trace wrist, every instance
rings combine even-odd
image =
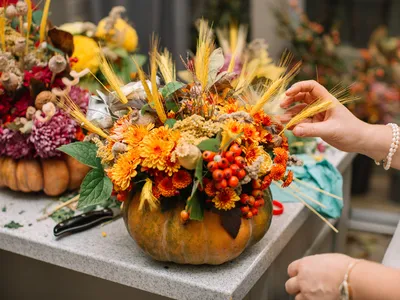
[[[364,123],[360,130],[360,136],[359,141],[357,144],[358,151],[354,151],[367,156],[377,161],[381,161],[387,157],[392,140],[392,131],[389,126],[381,125],[375,125]]]

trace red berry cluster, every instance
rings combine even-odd
[[[244,193],[240,195],[241,202],[243,206],[240,208],[242,212],[243,216],[249,219],[258,214],[258,208],[262,207],[265,203],[264,199],[263,198],[263,192],[261,189],[261,184],[260,180],[252,180],[252,187],[253,189],[250,195]]]
[[[245,177],[247,173],[244,168],[245,166],[245,159],[241,156],[242,150],[239,145],[233,144],[228,150],[221,153],[216,153],[211,151],[207,151],[203,152],[203,157],[204,161],[208,162],[207,167],[212,174],[212,177],[215,182],[215,189],[220,190],[228,187],[235,188],[239,185],[239,181]]]

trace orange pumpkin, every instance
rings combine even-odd
[[[38,159],[25,159],[17,160],[7,157],[0,157],[0,187],[7,187],[14,191],[29,192],[38,192],[43,190],[48,196],[58,196],[66,191],[78,188],[83,179],[90,169],[90,168],[68,156],[64,158]]]
[[[173,209],[163,212],[159,209],[151,211],[145,209],[142,211],[138,211],[140,193],[135,194],[124,202],[123,213],[125,224],[131,236],[142,250],[153,258],[159,261],[169,261],[181,264],[205,264],[218,265],[238,257],[246,247],[253,245],[263,237],[269,228],[272,220],[272,197],[269,191],[265,196],[265,205],[259,209],[258,215],[250,220],[242,218],[239,232],[234,240],[222,226],[220,215],[214,212],[205,210],[203,221],[190,221],[185,224],[181,222],[180,213],[184,207],[184,204]]]

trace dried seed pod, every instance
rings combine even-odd
[[[20,37],[15,40],[15,44],[13,49],[14,51],[14,53],[23,53],[25,50],[26,45],[26,41],[25,38]]]
[[[65,70],[67,65],[67,63],[64,57],[58,54],[56,54],[49,60],[49,64],[48,65],[50,70],[55,74],[57,74]]]
[[[4,55],[0,55],[0,72],[3,72],[8,70],[10,64],[9,63],[9,59]]]
[[[36,110],[34,107],[30,106],[29,106],[26,111],[26,118],[27,120],[31,120],[35,114]]]
[[[18,88],[19,82],[18,76],[16,74],[8,72],[3,72],[0,79],[4,88],[8,91],[14,91]]]
[[[44,104],[48,103],[49,102],[55,102],[56,98],[56,97],[52,92],[48,91],[42,91],[42,92],[38,94],[35,100],[35,105],[36,109],[41,110]]]
[[[8,5],[6,9],[6,17],[9,19],[13,19],[13,18],[18,16],[18,12],[15,6],[13,5]]]
[[[16,9],[19,15],[21,16],[25,16],[27,14],[28,8],[28,4],[23,1],[18,1],[16,5]]]

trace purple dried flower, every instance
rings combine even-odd
[[[47,158],[51,157],[60,156],[61,152],[56,149],[61,146],[72,142],[74,139],[76,131],[76,124],[65,112],[59,111],[47,122],[43,123],[38,120],[35,120],[32,129],[30,140],[34,145],[35,149],[37,153],[36,155],[42,158]]]
[[[72,100],[79,106],[81,110],[85,113],[88,105],[90,93],[86,90],[83,89],[78,86],[72,86],[69,95]]]
[[[32,157],[34,152],[34,148],[32,144],[29,140],[29,136],[25,135],[18,131],[14,131],[6,128],[0,130],[0,156],[8,156],[14,159],[18,159],[23,158]]]

